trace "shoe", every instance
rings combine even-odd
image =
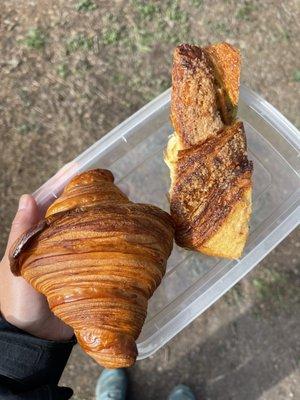
[[[193,393],[189,387],[185,385],[181,384],[180,384],[173,389],[168,398],[168,400],[196,400],[196,399]]]
[[[127,384],[127,377],[125,373],[124,369],[104,369],[97,381],[96,388],[96,400],[125,400],[126,396]]]

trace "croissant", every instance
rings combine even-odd
[[[21,275],[37,290],[46,296],[51,310],[58,317],[73,328],[78,341],[82,348],[101,365],[108,368],[129,367],[136,361],[137,349],[135,341],[139,335],[146,316],[148,300],[160,283],[165,271],[167,261],[172,249],[174,229],[171,216],[155,206],[130,202],[125,194],[114,185],[114,178],[111,171],[96,169],[81,174],[72,179],[61,195],[48,209],[45,219],[21,237],[13,246],[10,253],[11,270],[16,275]]]
[[[186,44],[179,46],[175,49],[172,74],[171,118],[175,132],[169,140],[165,154],[165,161],[170,169],[171,180],[170,195],[170,207],[175,226],[175,240],[179,246],[198,251],[208,255],[235,259],[241,256],[249,231],[249,219],[251,214],[252,162],[248,160],[246,140],[243,124],[236,119],[236,115],[239,93],[240,59],[239,52],[226,42],[203,48]]]

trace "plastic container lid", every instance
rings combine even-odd
[[[239,116],[244,122],[248,143],[249,158],[254,161],[254,176],[253,211],[250,227],[250,235],[242,258],[236,262],[206,256],[175,247],[168,263],[166,275],[162,283],[149,302],[148,316],[138,341],[139,359],[151,355],[215,302],[244,276],[299,224],[300,216],[300,160],[299,156],[300,138],[298,130],[281,114],[267,102],[249,89],[242,87],[239,108]],[[42,210],[58,196],[63,187],[75,175],[90,168],[106,168],[114,172],[116,184],[125,184],[131,200],[154,204],[168,211],[169,207],[167,197],[170,182],[168,169],[163,160],[163,150],[172,131],[169,119],[170,91],[169,89],[118,126],[58,172],[33,194]]]

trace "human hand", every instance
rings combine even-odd
[[[4,257],[0,263],[0,307],[1,313],[6,320],[18,328],[40,338],[51,340],[69,340],[73,335],[73,330],[56,317],[50,310],[46,299],[43,295],[39,293],[28,283],[21,277],[14,276],[11,271],[8,256],[10,248],[17,238],[39,221],[39,213],[37,205],[33,197],[29,195],[24,195],[20,198],[18,211],[13,221]]]

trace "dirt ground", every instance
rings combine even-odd
[[[12,0],[0,3],[0,135],[0,168],[1,224],[0,245],[3,252],[10,225],[20,194],[33,191],[62,166],[147,102],[170,86],[170,70],[172,49],[176,44],[187,41],[202,44],[217,41],[226,40],[240,48],[243,56],[242,82],[259,93],[268,100],[299,128],[300,50],[300,8],[297,0],[281,2],[276,0],[254,1],[211,0],[161,1],[41,0],[37,1]],[[299,374],[300,349],[296,334],[299,329],[299,293],[295,290],[299,282],[299,258],[300,230],[294,232],[263,261],[252,273],[162,349],[149,359],[138,362],[130,372],[130,399],[165,399],[173,385],[183,382],[191,385],[199,399],[285,400],[289,398],[300,399]],[[101,369],[76,347],[61,382],[74,388],[74,399],[87,400],[93,398],[94,383]]]

